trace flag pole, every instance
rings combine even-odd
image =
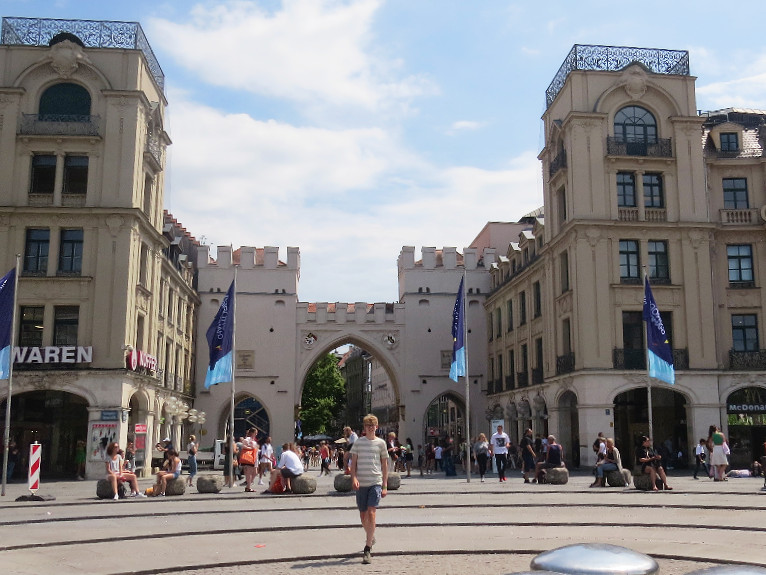
[[[9,366],[8,389],[6,405],[4,436],[3,462],[2,475],[2,487],[0,490],[0,496],[6,496],[7,472],[9,453],[12,389],[14,354],[14,346],[16,339],[16,311],[18,299],[18,282],[21,254],[16,254],[16,259],[14,279],[14,291],[11,329]]]
[[[467,292],[467,272],[464,266],[463,275],[463,311],[463,339],[465,351],[465,405],[466,409],[465,420],[466,448],[465,458],[466,466],[466,479],[469,484],[471,480],[471,459],[470,455],[471,451],[470,418],[470,385],[469,366],[468,343],[468,330],[467,326],[468,320],[466,312],[467,310],[466,296]]]
[[[647,393],[648,415],[648,435],[654,445],[653,428],[653,418],[652,395],[652,379],[650,373],[649,346],[649,322],[644,322],[646,343],[645,348],[645,359],[647,378]],[[645,266],[644,267],[644,283],[648,282],[648,279]]]
[[[235,399],[235,365],[236,343],[236,302],[237,282],[238,266],[234,264],[234,277],[233,282],[234,286],[232,296],[232,319],[233,323],[232,332],[231,374],[230,420],[230,436],[231,438],[229,447],[231,455],[230,459],[229,478],[230,486],[234,487],[234,449],[236,442],[234,435],[234,421]]]

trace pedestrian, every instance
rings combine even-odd
[[[589,486],[592,487],[605,487],[605,474],[609,471],[618,470],[622,476],[622,464],[619,450],[615,446],[613,438],[606,438],[606,447],[607,449],[605,457],[597,464],[596,473],[597,471],[595,482]]]
[[[320,445],[320,450],[319,452],[321,465],[320,472],[319,476],[321,477],[323,473],[327,475],[331,475],[330,464],[331,461],[330,456],[330,450],[328,444],[323,440]]]
[[[555,436],[549,435],[543,445],[545,446],[545,455],[542,461],[536,463],[536,478],[540,484],[546,481],[545,470],[564,466],[564,453],[563,448],[560,444],[556,443]]]
[[[75,454],[76,476],[77,480],[85,480],[86,458],[86,442],[83,440],[78,440],[76,444]],[[10,473],[8,477],[10,480]]]
[[[224,465],[223,474],[225,478],[225,485],[228,487],[234,487],[233,479],[233,475],[236,474],[236,469],[233,469],[235,465],[235,460],[237,453],[237,446],[231,435],[228,435],[224,447]]]
[[[448,434],[443,442],[442,451],[442,467],[445,473],[445,476],[456,476],[456,473],[454,463],[454,441]]]
[[[422,478],[424,474],[424,468],[423,470],[424,462],[424,455],[423,451],[422,444],[418,444],[417,449],[417,462],[419,473]]]
[[[701,466],[704,470],[706,475],[710,476],[710,471],[707,462],[707,453],[706,446],[707,442],[705,438],[700,438],[699,442],[695,449],[695,462],[694,479],[698,479],[698,472]]]
[[[292,443],[286,443],[282,445],[282,453],[277,468],[272,470],[268,489],[263,493],[273,493],[277,494],[281,492],[292,493],[292,479],[300,476],[304,472],[302,463],[297,451],[298,448]],[[281,489],[276,487],[277,477],[281,477],[284,484]]]
[[[171,448],[167,452],[166,469],[159,471],[156,475],[156,481],[152,493],[164,497],[168,481],[172,479],[176,479],[180,476],[182,469],[182,462],[177,451]]]
[[[244,473],[245,479],[245,492],[254,492],[252,485],[256,475],[256,466],[259,459],[259,448],[256,437],[257,433],[257,429],[252,427],[247,430],[246,435],[242,440],[238,455],[239,464]]]
[[[491,437],[489,444],[489,448],[492,455],[494,455],[496,467],[500,483],[506,481],[505,471],[507,462],[508,446],[510,442],[510,438],[503,430],[503,426],[498,424],[497,431]]]
[[[187,450],[187,464],[189,472],[189,476],[187,480],[188,485],[192,487],[194,476],[197,474],[198,468],[196,456],[198,451],[198,445],[196,441],[196,437],[194,435],[190,435],[188,439]]]
[[[729,450],[726,438],[718,426],[711,426],[710,431],[710,435],[708,442],[712,444],[713,448],[710,460],[710,464],[714,469],[714,481],[728,481],[725,474],[728,464],[727,451]]]
[[[431,441],[426,444],[425,456],[426,460],[426,475],[431,475],[436,468],[435,451],[435,446]]]
[[[11,481],[20,456],[20,452],[17,445],[15,441],[11,440],[8,445],[8,461],[6,469],[7,480]]]
[[[113,492],[113,499],[118,501],[119,497],[118,485],[121,483],[129,483],[131,487],[131,497],[145,496],[139,492],[136,475],[124,469],[124,460],[120,453],[120,448],[118,442],[112,442],[107,449],[106,472],[106,477],[111,485]]]
[[[476,456],[480,478],[480,482],[485,482],[485,478],[487,463],[489,457],[490,449],[489,443],[484,433],[480,433],[474,445],[474,452]]]
[[[271,437],[267,436],[264,440],[259,451],[259,480],[258,485],[263,485],[263,477],[265,473],[269,479],[273,468],[274,454]]]
[[[434,451],[435,467],[438,467],[438,470],[441,471],[443,470],[442,452],[443,450],[442,448],[435,439]]]
[[[376,511],[381,499],[387,495],[388,467],[388,455],[386,442],[374,435],[378,427],[378,420],[376,416],[369,414],[363,419],[364,429],[364,435],[355,442],[351,451],[352,456],[351,469],[352,487],[356,492],[356,500],[366,537],[362,563],[367,564],[371,563],[371,551],[375,541]]]
[[[534,442],[532,429],[527,429],[519,445],[521,451],[522,461],[522,468],[524,483],[530,483],[529,472],[535,470],[535,461],[536,455],[533,448]],[[533,478],[533,483],[537,478]]]
[[[652,440],[646,436],[641,436],[641,446],[636,454],[637,464],[641,466],[642,473],[650,475],[652,491],[659,491],[656,482],[658,475],[661,480],[665,490],[673,490],[668,485],[665,471],[661,464],[661,456],[655,452],[652,446]]]
[[[413,445],[412,439],[408,437],[406,440],[405,450],[406,448],[405,459],[405,466],[407,474],[406,477],[411,477],[411,472],[414,458]]]
[[[127,441],[125,452],[125,466],[126,470],[130,471],[135,473],[135,460],[136,452],[135,447],[133,441]]]
[[[344,455],[344,472],[347,473],[349,472],[350,459],[350,451],[352,447],[354,442],[358,439],[358,435],[354,432],[350,426],[346,426],[343,431],[343,435],[346,440],[346,443]]]

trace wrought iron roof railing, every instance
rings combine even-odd
[[[576,70],[619,71],[634,62],[638,62],[645,66],[653,73],[669,75],[690,75],[689,66],[689,52],[685,51],[646,48],[585,45],[575,44],[570,51],[546,91],[546,109],[551,105],[562,88],[570,72]]]
[[[152,74],[159,87],[164,91],[164,74],[149,44],[139,23],[135,22],[103,21],[12,17],[3,17],[0,36],[0,44],[9,45],[47,46],[53,37],[63,32],[71,33],[78,37],[87,48],[111,48],[134,49],[142,51]]]

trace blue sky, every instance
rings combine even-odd
[[[766,42],[756,28],[747,25],[748,16],[763,13],[763,2],[623,2],[550,0],[546,2],[483,0],[274,0],[206,1],[0,0],[3,16],[140,21],[166,76],[167,129],[172,139],[166,183],[166,206],[196,237],[212,245],[278,246],[283,259],[288,245],[301,248],[301,301],[397,301],[396,260],[402,245],[467,247],[487,221],[512,221],[542,204],[542,177],[537,155],[543,144],[541,117],[546,89],[573,43],[689,49],[692,75],[697,76],[697,105],[704,110],[733,106],[766,109]]]

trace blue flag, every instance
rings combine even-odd
[[[15,268],[0,279],[0,379],[9,379],[11,366],[12,348],[11,336],[14,317]]]
[[[464,281],[462,277],[453,311],[453,321],[452,326],[453,346],[452,359],[449,376],[453,381],[458,382],[459,377],[466,375],[466,354],[464,338],[464,327],[465,323],[464,312]]]
[[[668,339],[661,317],[652,293],[648,278],[645,276],[645,295],[643,305],[643,318],[647,325],[648,367],[649,376],[654,377],[672,385],[675,381],[673,354]]]
[[[219,383],[232,381],[234,322],[234,281],[231,285],[211,325],[207,331],[206,336],[209,346],[210,358],[204,385],[206,389]]]

